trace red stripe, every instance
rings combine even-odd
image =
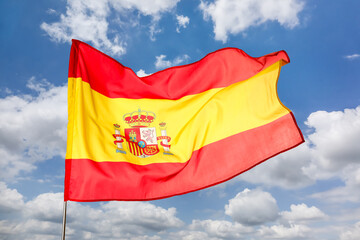
[[[131,142],[131,147],[132,151],[131,151],[135,156],[136,154],[136,150],[134,145],[135,144]]]
[[[130,148],[130,152],[135,155],[137,156],[136,147],[134,143],[133,142],[129,142]]]
[[[133,143],[131,143],[133,148],[133,151],[134,155],[138,156],[137,148],[135,144]]]
[[[128,142],[129,149],[131,153],[137,156],[139,156],[143,154],[142,149],[138,146],[139,145],[133,142]]]
[[[146,77],[140,78],[131,70],[110,57],[82,42],[73,40],[70,56],[69,71],[69,77],[81,77],[83,81],[90,83],[92,89],[110,98],[124,98],[139,99],[143,98],[160,99],[178,99],[188,95],[200,93],[215,88],[225,87],[237,82],[245,80],[253,76],[281,59],[287,63],[290,61],[288,56],[285,51],[276,52],[262,57],[256,58],[251,57],[241,50],[236,48],[224,48],[209,54],[199,61],[187,65],[169,68]]]
[[[228,180],[266,160],[282,152],[290,149],[304,142],[303,136],[297,126],[293,115],[290,113],[266,125],[238,134],[205,146],[199,150],[195,151],[188,162],[182,163],[165,163],[151,164],[142,166],[123,162],[96,162],[86,159],[66,159],[65,192],[64,196],[65,200],[80,201],[134,200],[153,200],[186,193],[202,189]]]
[[[136,151],[136,155],[139,156],[140,155],[139,148],[138,146],[134,144]]]

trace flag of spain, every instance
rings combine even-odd
[[[241,50],[234,48],[225,48],[209,54],[199,61],[191,64],[170,68],[145,77],[139,77],[129,68],[124,66],[115,60],[82,42],[73,39],[70,56],[68,87],[68,124],[64,200],[82,201],[133,200],[153,200],[183,194],[205,188],[228,180],[280,153],[301,144],[304,140],[291,111],[280,102],[277,93],[277,83],[281,67],[290,61],[284,50],[256,58],[251,57]]]

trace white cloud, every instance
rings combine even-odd
[[[9,213],[15,211],[21,210],[22,209],[24,205],[23,196],[15,189],[9,189],[5,183],[4,182],[0,182],[0,213],[4,214],[5,213]]]
[[[65,156],[66,140],[67,106],[67,86],[54,87],[44,79],[38,83],[33,76],[28,82],[27,87],[36,92],[36,96],[26,95],[22,95],[16,96],[12,95],[4,98],[0,98],[0,118],[2,119],[0,123],[0,174],[1,178],[12,178],[20,173],[20,171],[32,171],[35,167],[35,163],[41,161],[57,156]]]
[[[239,194],[235,198],[230,200],[228,205],[225,206],[225,213],[229,215],[226,211],[237,209],[232,214],[233,219],[235,214],[247,220],[239,222],[239,221],[232,222],[224,220],[193,220],[186,230],[173,233],[178,237],[172,237],[173,235],[168,235],[166,239],[187,239],[191,240],[200,239],[210,239],[214,240],[227,239],[302,239],[318,239],[317,234],[322,231],[313,226],[309,226],[309,222],[324,220],[327,216],[315,206],[309,207],[305,204],[291,205],[291,211],[284,211],[278,214],[277,205],[274,206],[275,199],[268,193],[260,190],[246,190]],[[244,225],[243,223],[247,224],[253,215],[256,215],[256,219],[263,219],[257,222],[262,225],[252,226]],[[267,208],[275,209],[273,216],[267,217],[264,211],[268,211]],[[335,230],[330,234],[336,234]],[[247,208],[252,209],[249,212]],[[240,199],[239,195],[243,195]]]
[[[304,4],[302,0],[216,0],[212,3],[208,3],[201,0],[199,7],[203,12],[203,16],[205,20],[211,19],[214,24],[215,39],[223,42],[224,43],[227,41],[229,33],[234,35],[243,32],[253,26],[258,26],[269,21],[276,21],[283,26],[291,29],[299,24],[298,14],[303,10]]]
[[[192,224],[188,227],[192,230],[197,230],[197,233],[201,232],[206,233],[205,239],[211,238],[212,237],[218,239],[240,239],[245,236],[244,235],[253,231],[253,228],[246,226],[241,225],[243,224],[228,222],[230,221],[220,220],[193,220]]]
[[[351,54],[353,55],[348,55],[344,56],[344,58],[350,60],[354,60],[360,58],[360,54]]]
[[[317,162],[313,162],[318,168],[330,173],[333,172],[337,172],[352,164],[360,163],[360,149],[358,144],[360,141],[360,105],[356,109],[346,109],[343,111],[336,111],[332,112],[320,111],[310,114],[306,123],[309,127],[315,129],[314,133],[307,136],[314,146],[312,149]]]
[[[264,226],[259,230],[259,234],[262,238],[269,239],[293,239],[306,238],[311,230],[310,228],[304,225],[292,225],[288,227],[281,225],[275,225],[268,227]]]
[[[57,14],[56,10],[49,8],[46,12],[50,15],[54,15]]]
[[[309,138],[314,146],[310,149],[314,159],[311,164],[304,169],[308,174],[318,179],[328,179],[332,177],[339,177],[345,184],[345,186],[334,188],[324,192],[320,192],[312,195],[314,197],[333,202],[360,202],[360,151],[358,144],[360,141],[360,106],[354,109],[345,109],[342,113],[341,111],[331,112],[319,111],[310,115],[306,124],[315,129],[314,133],[310,134]]]
[[[348,202],[358,203],[360,200],[360,166],[351,165],[344,170],[338,175],[344,182],[346,186],[337,187],[323,192],[319,192],[311,195],[312,197],[335,203]]]
[[[39,221],[52,222],[56,223],[60,223],[62,219],[63,197],[63,193],[45,193],[39,195],[32,200],[26,202],[26,206],[23,210],[24,215],[29,218]]]
[[[190,21],[189,17],[181,15],[176,15],[177,22],[177,26],[176,30],[179,34],[180,33],[180,29],[182,28],[186,28]]]
[[[114,10],[116,15],[114,19],[118,19],[123,15],[126,20],[126,24],[121,24],[122,28],[134,26],[133,21],[136,21],[137,17],[131,17],[129,12],[136,11],[143,15],[152,17],[149,29],[151,38],[154,39],[154,35],[160,31],[156,25],[160,19],[162,13],[172,10],[180,0],[167,0],[145,1],[135,0],[137,1],[123,0],[67,0],[66,14],[61,14],[59,22],[49,23],[43,22],[40,27],[46,32],[53,41],[62,43],[66,42],[70,42],[73,38],[89,42],[97,48],[115,55],[119,56],[125,53],[126,42],[121,39],[127,39],[126,29],[109,29],[110,19]]]
[[[313,128],[314,132],[308,136],[312,146],[309,150],[314,158],[309,166],[304,167],[304,171],[310,176],[316,179],[328,179],[334,177],[340,178],[345,184],[345,186],[334,188],[324,192],[320,192],[312,195],[314,197],[333,202],[360,202],[360,150],[359,146],[360,138],[360,106],[354,109],[346,109],[343,111],[336,111],[332,112],[320,111],[311,114],[306,123],[309,127]]]
[[[171,61],[169,60],[164,60],[166,59],[166,55],[160,54],[162,55],[156,56],[156,58],[155,67],[158,69],[162,69],[167,68],[172,66],[176,66],[181,64],[189,60],[191,58],[186,54],[182,55],[177,57]]]
[[[156,41],[156,34],[158,34],[162,32],[162,30],[158,27],[158,23],[159,19],[155,19],[157,18],[153,19],[149,28],[150,40],[152,41]]]
[[[245,189],[244,191],[237,194],[234,198],[229,200],[229,204],[225,206],[225,213],[230,216],[235,221],[245,225],[257,225],[276,220],[279,216],[278,212],[279,210],[275,199],[271,195],[270,193],[257,189],[253,190]]]
[[[13,240],[22,239],[58,239],[61,232],[62,210],[62,205],[63,197],[62,193],[47,193],[40,195],[31,201],[21,204],[19,209],[20,215],[4,221],[0,223],[0,235],[7,237],[4,239],[15,239]]]
[[[30,89],[35,91],[36,92],[42,93],[48,90],[49,89],[54,87],[54,85],[53,85],[45,79],[37,80],[33,75],[28,81],[26,85],[26,87]]]
[[[297,205],[292,204],[290,207],[291,211],[284,211],[280,213],[283,219],[284,219],[290,222],[301,222],[315,220],[319,220],[325,218],[326,216],[322,211],[314,206],[310,207],[309,208],[306,204],[302,203]]]
[[[6,87],[1,89],[0,88],[0,93],[3,97],[5,94],[5,96],[13,94],[13,91],[10,89]]]
[[[356,240],[360,239],[360,222],[357,222],[354,226],[350,227],[349,227],[341,233],[340,238],[342,240]]]
[[[279,218],[274,216],[270,218],[263,213],[265,207],[274,208],[273,203],[276,202],[269,193],[258,190],[246,190],[241,192],[242,198],[236,197],[230,200],[225,209],[229,208],[235,214],[240,215],[240,212],[249,218],[255,213],[257,221],[261,217],[263,225],[247,226],[240,222],[214,219],[198,220],[193,220],[191,224],[186,225],[176,216],[177,212],[175,208],[166,209],[147,202],[105,202],[98,204],[82,204],[75,202],[68,202],[66,238],[70,240],[81,239],[108,239],[159,240],[163,239],[172,240],[182,239],[186,240],[207,239],[211,240],[232,239],[320,239],[324,229],[309,225],[310,221],[324,220],[325,214],[315,207],[309,207],[305,204],[291,205],[291,211],[282,211]],[[0,210],[2,218],[0,222],[0,236],[6,239],[18,240],[43,239],[58,239],[61,233],[63,193],[44,193],[37,196],[33,199],[25,202],[23,197],[16,189],[12,189],[0,182]],[[358,239],[354,237],[359,235],[359,223],[352,226],[340,227],[327,233],[333,235],[340,234],[342,240]],[[4,207],[10,206],[14,208],[9,211],[3,211]],[[244,205],[248,206],[253,211],[245,211]],[[256,213],[255,205],[259,206]],[[357,216],[355,212],[352,219]],[[350,220],[343,219],[339,221]]]
[[[146,202],[108,202],[97,207],[93,207],[74,202],[68,202],[66,239],[142,239],[154,240],[161,238],[151,236],[155,233],[161,232],[171,228],[178,228],[183,226],[183,222],[176,217],[176,208],[165,209]],[[10,204],[17,205],[16,210],[20,215],[9,217],[9,220],[0,220],[0,235],[5,237],[5,239],[21,240],[34,239],[58,239],[61,233],[63,193],[44,193],[25,203],[23,201],[23,196],[14,189],[10,189],[0,182],[0,193],[8,196],[0,198],[0,204],[1,208]]]
[[[163,54],[159,56],[156,56],[156,60],[155,64],[156,68],[167,68],[172,66],[172,65],[171,61],[167,60],[163,60],[166,58],[166,55],[163,55]]]
[[[145,77],[151,75],[151,74],[146,73],[145,70],[141,69],[140,70],[136,72],[136,75],[139,77]]]
[[[125,53],[125,44],[119,41],[119,36],[115,35],[111,40],[108,35],[108,24],[107,18],[110,12],[108,2],[103,0],[99,1],[73,0],[68,0],[66,13],[60,15],[60,21],[50,24],[43,22],[40,27],[46,32],[53,41],[62,43],[65,42],[70,42],[73,38],[91,42],[94,46],[94,47],[102,49],[115,55],[120,55]]]
[[[101,206],[101,208],[115,224],[120,224],[118,223],[133,225],[135,224],[144,228],[152,230],[159,231],[169,228],[175,227],[179,227],[183,225],[182,221],[175,217],[176,213],[176,209],[174,208],[165,209],[146,202],[110,202]]]
[[[119,11],[122,11],[123,9],[130,10],[134,9],[139,10],[142,14],[147,15],[153,15],[151,16],[157,15],[161,13],[169,11],[175,7],[176,5],[180,0],[156,0],[152,1],[134,0],[109,0],[113,7]]]
[[[166,240],[179,240],[177,239],[186,240],[197,240],[201,239],[212,240],[219,240],[219,238],[215,237],[210,237],[207,233],[202,231],[188,230],[184,230],[182,231],[171,233],[168,235]]]

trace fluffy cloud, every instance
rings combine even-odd
[[[306,238],[311,230],[310,228],[304,225],[292,225],[288,227],[281,225],[274,225],[270,227],[263,226],[259,231],[259,234],[262,238],[267,239],[293,239]]]
[[[188,227],[192,230],[197,230],[197,233],[201,232],[206,233],[206,239],[210,238],[223,239],[239,239],[243,238],[246,234],[251,232],[254,230],[250,227],[244,226],[242,224],[229,222],[230,221],[220,220],[202,220],[204,221],[197,220],[193,220],[192,224]]]
[[[177,228],[183,226],[183,222],[176,217],[176,209],[174,208],[165,209],[146,202],[110,202],[103,204],[96,208],[93,208],[76,203],[70,202],[71,206],[69,208],[69,218],[70,220],[68,226],[70,230],[69,236],[70,236],[74,239],[80,239],[79,235],[82,236],[90,236],[101,239],[131,239],[133,238],[146,239],[153,234],[159,232],[172,228]]]
[[[61,223],[62,218],[63,198],[63,193],[45,193],[39,195],[32,200],[27,202],[23,211],[25,217],[39,221],[58,223]]]
[[[145,16],[152,16],[150,28],[149,26],[151,38],[154,38],[154,34],[158,32],[157,27],[157,23],[160,19],[161,14],[174,8],[179,0],[134,1],[126,0],[67,0],[66,14],[60,14],[60,19],[58,22],[50,23],[43,22],[40,27],[46,32],[53,41],[58,42],[69,42],[74,38],[90,42],[97,48],[101,49],[106,52],[119,56],[125,53],[126,43],[122,40],[127,38],[124,30],[129,26],[131,27],[136,25],[137,17],[130,16],[129,11],[136,11]],[[108,19],[114,11],[116,17],[111,21],[116,21],[123,24],[118,24],[123,28],[118,31],[110,31],[109,28],[110,21]],[[125,24],[120,21],[121,17],[128,19]]]
[[[317,233],[318,229],[309,226],[309,222],[324,220],[325,214],[315,207],[309,207],[305,204],[291,205],[290,211],[283,211],[279,215],[275,199],[269,193],[257,189],[253,190],[246,189],[234,198],[229,200],[229,204],[225,206],[225,213],[234,218],[242,214],[251,220],[232,221],[214,219],[194,220],[189,225],[185,225],[176,215],[176,208],[165,209],[148,202],[105,202],[98,204],[82,204],[75,202],[68,202],[67,226],[66,233],[67,239],[123,239],[146,240],[159,240],[164,239],[171,240],[182,239],[186,240],[205,239],[213,240],[230,239],[297,239],[301,238],[312,239],[319,239]],[[11,189],[0,181],[0,211],[1,215],[0,226],[0,236],[6,239],[21,240],[34,239],[58,239],[61,233],[63,193],[43,193],[28,201],[24,201],[24,197],[15,189]],[[342,240],[351,240],[353,236],[358,236],[360,224],[358,223],[350,227],[340,227],[330,233],[333,234],[339,233]],[[262,221],[263,225],[249,226],[242,223],[255,223],[251,218],[254,213],[257,224]],[[275,209],[273,214],[263,213],[266,207]],[[247,211],[245,205],[252,211]]]
[[[283,26],[291,29],[299,24],[298,14],[303,10],[304,5],[301,0],[216,0],[212,3],[209,3],[202,1],[199,7],[203,12],[204,20],[211,18],[214,24],[215,39],[226,43],[229,34],[237,34],[244,31],[250,27],[260,25],[268,21],[276,21]]]
[[[290,207],[290,211],[284,211],[280,213],[280,217],[277,224],[270,226],[261,226],[258,231],[258,235],[262,238],[267,239],[304,239],[302,238],[311,239],[317,239],[317,237],[310,237],[312,233],[316,233],[316,228],[310,228],[308,225],[310,222],[323,220],[327,217],[324,213],[315,206],[309,207],[303,203],[296,205],[292,204]]]
[[[109,1],[113,7],[119,11],[123,11],[123,9],[130,10],[134,9],[139,10],[142,14],[146,15],[155,16],[161,13],[166,12],[170,10],[176,6],[176,4],[181,0],[157,0],[153,1],[133,0],[109,0]]]
[[[27,87],[35,92],[35,96],[29,95],[11,95],[4,98],[0,98],[0,115],[1,119],[0,126],[0,174],[1,178],[11,178],[17,175],[21,171],[30,171],[35,168],[35,163],[41,161],[57,156],[65,156],[66,140],[67,106],[67,86],[54,87],[45,80],[37,81],[33,76],[28,82]]]
[[[15,189],[9,189],[5,183],[4,182],[0,182],[0,213],[2,214],[9,213],[20,210],[22,209],[24,205],[23,196]]]
[[[304,203],[296,205],[292,204],[289,211],[284,211],[279,213],[279,210],[275,200],[270,193],[258,189],[252,190],[246,189],[238,194],[234,198],[229,200],[229,204],[225,206],[225,214],[229,215],[233,218],[234,222],[223,220],[193,220],[185,231],[176,232],[178,238],[169,237],[166,239],[178,239],[180,235],[182,239],[212,239],[216,240],[225,239],[302,239],[317,239],[316,231],[319,231],[314,227],[309,227],[309,223],[323,220],[328,217],[315,206],[309,207]],[[335,231],[330,234],[337,234]]]
[[[181,15],[176,15],[177,22],[177,26],[176,30],[179,34],[180,32],[180,28],[186,28],[190,21],[189,17]]]
[[[0,221],[0,235],[6,237],[3,239],[53,239],[58,238],[61,233],[62,209],[62,193],[55,194],[53,193],[49,193],[45,194],[41,194],[33,200],[25,203],[21,201],[17,205],[19,214],[8,220]],[[4,204],[5,199],[0,199],[0,204]],[[8,189],[12,191],[17,191],[14,189]],[[21,194],[19,194],[21,199],[23,198]]]
[[[219,238],[214,237],[210,237],[206,232],[198,231],[180,231],[171,234],[168,236],[168,240],[175,240],[179,239],[186,240],[194,240],[203,239],[214,240],[218,240]]]
[[[354,226],[350,227],[349,227],[341,233],[340,238],[342,240],[355,240],[360,239],[360,222],[357,222]]]
[[[146,202],[109,202],[94,208],[74,202],[68,202],[67,237],[67,239],[150,239],[159,239],[159,237],[152,238],[152,234],[166,230],[170,228],[178,228],[183,226],[183,222],[176,217],[176,208],[165,209]],[[1,195],[6,194],[6,198],[0,198],[0,209],[3,214],[3,205],[5,207],[11,203],[15,206],[20,215],[6,220],[0,221],[0,235],[8,239],[58,239],[61,233],[63,193],[44,193],[25,203],[23,201],[23,196],[13,189],[8,188],[0,181],[0,191]]]
[[[312,154],[314,159],[309,166],[304,169],[307,173],[317,179],[328,179],[332,177],[339,177],[345,184],[345,186],[338,187],[327,191],[314,194],[313,197],[319,198],[334,202],[360,202],[360,151],[359,147],[360,137],[360,106],[354,109],[346,109],[342,111],[329,112],[319,111],[311,114],[306,123],[309,127],[314,128],[314,132],[308,136],[313,146],[309,150]]]
[[[124,43],[119,40],[121,38],[116,33],[113,38],[109,39],[108,28],[109,24],[107,18],[110,13],[110,8],[108,2],[103,0],[99,1],[75,0],[68,0],[67,3],[66,13],[60,15],[60,21],[50,24],[43,22],[40,27],[50,36],[51,40],[58,42],[70,42],[73,38],[91,42],[96,48],[100,48],[115,55],[120,55],[125,52]]]
[[[144,71],[146,70],[141,69],[140,70],[136,72],[136,75],[139,77],[143,77],[151,75],[152,74],[148,74]]]
[[[156,56],[156,58],[155,67],[158,69],[168,68],[169,67],[179,65],[189,60],[190,58],[189,56],[185,54],[177,57],[171,61],[169,60],[164,60],[166,59],[166,55],[161,54],[160,56]]]
[[[306,204],[302,203],[303,204],[293,205],[293,203],[290,207],[291,211],[287,211],[281,212],[281,214],[282,218],[290,222],[300,222],[313,220],[317,220],[325,218],[326,216],[323,212],[314,206],[310,207],[309,208]]]
[[[156,41],[155,35],[161,32],[161,29],[158,28],[158,23],[161,18],[161,14],[172,10],[180,0],[157,0],[153,1],[131,0],[108,0],[113,7],[121,14],[123,14],[127,11],[131,10],[135,10],[139,11],[142,15],[147,16],[151,16],[151,20],[149,28],[150,38],[152,41]]]
[[[358,144],[360,141],[360,105],[356,109],[346,109],[343,111],[336,111],[332,112],[320,111],[310,114],[306,123],[309,127],[314,129],[314,133],[307,136],[313,145],[312,152],[317,161],[312,163],[317,165],[316,167],[330,173],[338,171],[345,168],[350,165],[360,163],[360,149]],[[322,175],[318,175],[319,179]]]
[[[278,207],[275,199],[271,195],[271,194],[258,189],[254,190],[245,189],[244,191],[237,194],[234,198],[229,200],[229,204],[225,206],[225,213],[231,217],[235,221],[245,225],[255,225],[262,224],[267,222],[276,220],[278,217]]]
[[[174,208],[165,209],[146,202],[110,202],[101,206],[102,209],[107,213],[114,223],[119,223],[133,225],[135,224],[144,228],[156,231],[160,231],[166,229],[174,227],[179,227],[183,225],[182,221],[175,217],[176,213],[176,209]]]

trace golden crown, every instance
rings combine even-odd
[[[123,117],[124,121],[132,127],[148,127],[154,121],[156,117],[155,113],[148,111],[141,110],[139,107],[138,111],[135,111],[130,113],[126,113]]]

